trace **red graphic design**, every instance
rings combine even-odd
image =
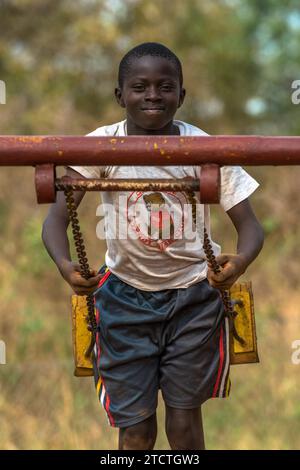
[[[188,203],[187,199],[184,193],[180,193],[168,192],[164,193],[156,192],[132,192],[128,198],[127,203],[127,217],[129,228],[133,229],[139,240],[146,245],[157,248],[163,252],[171,244],[182,238],[184,226],[184,205]]]

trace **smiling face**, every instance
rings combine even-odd
[[[135,58],[132,63],[129,70],[124,79],[122,88],[116,88],[115,93],[118,103],[124,108],[126,108],[127,126],[128,135],[160,134],[173,135],[179,133],[177,126],[173,126],[173,119],[177,110],[182,104],[184,100],[185,91],[180,84],[178,72],[175,66],[170,60],[159,57],[151,56],[145,56],[140,58]]]

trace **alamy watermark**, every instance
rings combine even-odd
[[[291,88],[294,90],[291,95],[291,100],[294,105],[296,105],[300,104],[300,80],[294,80],[291,85]]]
[[[297,365],[299,365],[300,363],[300,340],[298,339],[296,340],[294,340],[291,345],[292,349],[294,349],[294,350],[291,356],[291,360],[292,364]]]
[[[186,195],[175,193],[164,194],[157,192],[150,192],[135,192],[127,196],[120,194],[117,199],[113,204],[103,203],[98,206],[96,213],[100,218],[96,228],[96,235],[98,239],[138,240],[144,244],[163,251],[171,244],[178,240],[194,243],[196,237],[203,233],[204,216],[203,211],[203,207],[195,201],[190,205],[186,199]]]
[[[0,365],[5,365],[6,363],[6,346],[4,341],[2,340],[0,340]]]
[[[6,86],[4,81],[2,80],[0,80],[0,104],[6,104]]]

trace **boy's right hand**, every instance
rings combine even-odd
[[[97,274],[96,270],[91,270],[90,273],[92,276],[87,280],[83,278],[81,274],[80,265],[76,262],[69,261],[65,261],[60,267],[60,271],[63,277],[77,295],[88,295],[93,293],[97,289],[99,282],[103,276],[102,274]]]

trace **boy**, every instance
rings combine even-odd
[[[263,245],[263,232],[249,204],[248,197],[259,185],[241,167],[222,167],[221,204],[231,219],[238,233],[237,254],[221,254],[216,258],[223,268],[217,276],[208,268],[202,246],[204,217],[209,224],[209,208],[197,203],[198,224],[194,238],[186,240],[184,230],[175,232],[175,223],[172,217],[172,234],[164,239],[160,224],[170,219],[168,208],[176,207],[175,213],[188,202],[185,193],[134,192],[130,193],[102,193],[103,202],[114,209],[122,225],[127,227],[128,238],[113,236],[111,227],[112,213],[106,214],[107,251],[104,266],[87,281],[80,276],[78,265],[71,262],[67,235],[68,217],[63,194],[59,193],[56,204],[52,205],[43,226],[43,242],[62,275],[77,294],[85,295],[94,292],[98,327],[95,364],[95,377],[97,392],[106,411],[110,424],[119,427],[119,449],[153,449],[157,434],[156,413],[158,389],[161,389],[166,409],[166,433],[172,449],[205,449],[200,406],[207,398],[228,396],[230,384],[229,377],[228,333],[219,289],[229,289],[257,256]],[[165,46],[155,43],[145,43],[134,48],[125,55],[119,66],[118,87],[114,90],[117,101],[126,111],[126,120],[116,124],[99,128],[89,135],[115,136],[134,135],[206,135],[203,131],[186,123],[172,119],[185,98],[185,90],[182,86],[182,69],[178,58]],[[178,178],[198,176],[198,168],[189,166],[183,167],[88,167],[67,167],[67,175],[74,177],[145,178]],[[148,222],[154,226],[154,233],[147,227],[142,230],[138,219],[150,215]],[[127,211],[118,211],[120,196],[127,197]],[[80,205],[84,191],[75,193],[76,205]],[[220,254],[220,247],[213,242],[214,254]],[[158,208],[162,208],[164,216],[160,219]]]

